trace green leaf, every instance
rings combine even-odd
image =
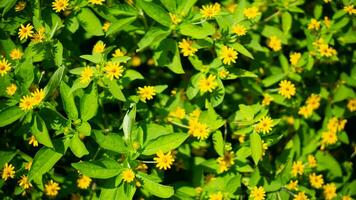
[[[7,163],[8,163],[16,156],[17,152],[15,151],[0,151],[0,168],[4,168],[2,167]]]
[[[288,33],[291,28],[292,24],[292,17],[290,13],[286,11],[287,12],[283,12],[282,17],[282,28],[284,33]]]
[[[182,35],[190,36],[191,37],[195,39],[204,39],[211,35],[212,35],[215,33],[215,29],[213,25],[212,25],[207,22],[206,22],[201,25],[186,24],[182,24],[180,27],[180,31]]]
[[[146,14],[157,22],[164,26],[169,27],[171,26],[171,22],[169,14],[165,11],[165,9],[158,5],[152,2],[150,2],[143,0],[138,0],[136,1],[138,6],[143,9]]]
[[[28,58],[16,68],[15,73],[16,77],[20,83],[20,85],[23,90],[27,90],[31,85],[34,79],[34,67],[32,63],[32,59],[30,58]]]
[[[83,121],[87,121],[94,117],[96,114],[98,107],[98,101],[97,86],[94,84],[93,84],[90,91],[86,91],[86,92],[83,96],[80,101],[80,110],[81,118]]]
[[[76,129],[78,132],[78,133],[86,136],[90,136],[91,132],[91,127],[89,123],[87,122],[82,122],[80,126],[76,127]]]
[[[185,133],[171,133],[173,134],[169,134],[161,136],[154,140],[152,140],[146,144],[143,150],[142,154],[145,155],[152,155],[157,153],[157,151],[162,150],[163,152],[167,152],[180,146],[189,136],[189,134]]]
[[[138,177],[142,179],[143,181],[143,188],[145,189],[152,194],[158,197],[163,198],[167,198],[171,197],[174,193],[174,191],[173,187],[162,185],[153,181],[150,176],[141,172],[138,172]]]
[[[187,14],[188,14],[190,10],[194,5],[197,1],[198,0],[179,0],[181,1],[177,1],[178,5],[177,11],[183,16],[187,16]]]
[[[70,88],[65,82],[61,82],[60,86],[60,90],[61,98],[63,103],[63,107],[65,111],[70,119],[78,119],[78,112],[77,108],[75,104],[74,97],[71,91],[70,92]]]
[[[259,161],[262,157],[262,152],[263,154],[262,147],[262,141],[260,137],[260,135],[255,132],[250,135],[250,141],[251,153],[254,163],[257,165]]]
[[[115,188],[107,188],[109,189],[103,188],[102,187],[100,195],[99,200],[109,200],[107,199],[114,200],[129,200],[133,199],[134,193],[135,195],[136,187],[132,184],[121,184],[119,187]]]
[[[146,48],[155,44],[157,44],[167,37],[170,33],[170,32],[167,28],[167,31],[160,27],[152,27],[137,44],[139,48],[138,48],[137,52],[141,51]]]
[[[118,84],[116,80],[113,80],[108,82],[108,88],[111,94],[117,99],[121,101],[126,101],[126,99],[123,93],[122,92],[121,88]]]
[[[132,129],[133,124],[134,126],[136,115],[136,105],[131,103],[130,108],[126,113],[124,117],[122,125],[123,129],[124,135],[125,140],[128,141],[130,138],[131,133]]]
[[[94,13],[88,8],[81,8],[79,13],[78,13],[77,17],[79,21],[79,24],[83,27],[86,32],[90,34],[95,36],[99,36],[104,35],[104,32],[102,30],[102,25],[100,21]]]
[[[217,130],[219,131],[214,132],[212,138],[213,136],[213,142],[215,151],[217,152],[220,157],[224,156],[224,141],[221,131]]]
[[[315,156],[318,163],[317,168],[318,171],[321,171],[328,170],[330,175],[335,178],[336,177],[342,177],[343,174],[342,171],[341,167],[337,160],[331,155],[327,152],[318,151]]]
[[[53,74],[50,79],[46,86],[45,86],[44,90],[46,94],[46,97],[50,96],[57,87],[59,86],[63,76],[64,75],[65,67],[59,67]]]
[[[266,87],[268,87],[278,82],[284,78],[285,76],[285,74],[281,73],[282,74],[277,74],[271,75],[262,80],[263,85]]]
[[[95,161],[85,161],[76,163],[72,163],[72,167],[73,167],[81,173],[92,178],[105,179],[113,177],[121,173],[122,167],[118,162],[112,159],[108,158],[102,158],[102,159]]]
[[[135,18],[137,17],[130,17],[126,18],[120,19],[111,24],[107,32],[106,31],[106,35],[109,35],[114,34],[118,32],[130,24],[137,19]]]
[[[75,134],[72,138],[70,144],[70,148],[74,155],[79,158],[83,157],[84,155],[88,155],[89,153],[86,147],[85,146],[85,145],[80,139],[78,135],[79,134]]]
[[[102,62],[103,62],[103,58],[101,54],[96,54],[92,55],[81,55],[80,58],[82,58],[96,64],[98,64]]]
[[[229,45],[243,55],[248,57],[252,59],[254,59],[253,55],[242,45],[239,43],[235,43],[231,45]]]
[[[63,46],[61,42],[57,41],[56,42],[54,45],[54,59],[55,63],[57,66],[61,66],[63,62]]]
[[[53,144],[49,135],[49,133],[46,125],[43,119],[37,114],[35,114],[33,118],[31,129],[31,131],[34,135],[38,141],[40,143],[48,147],[53,148]]]
[[[338,102],[344,100],[348,98],[354,98],[356,96],[354,90],[344,85],[342,85],[338,87],[335,91],[334,95],[333,102]]]
[[[98,143],[101,148],[113,151],[114,152],[121,153],[125,153],[127,152],[127,148],[124,141],[120,135],[116,133],[109,133],[105,135],[100,131],[96,130],[93,130],[92,135],[92,136],[97,143]]]
[[[12,107],[8,107],[0,111],[0,127],[3,127],[10,124],[14,122],[20,118],[24,115],[24,112],[17,106],[10,106]]]
[[[158,66],[165,66],[175,73],[179,74],[183,74],[184,72],[181,62],[180,57],[178,46],[177,42],[175,40],[171,39],[164,39],[157,48],[154,54],[154,58]]]

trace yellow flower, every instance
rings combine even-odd
[[[327,44],[323,44],[319,45],[319,46],[318,50],[321,56],[330,57],[335,56],[337,55],[337,51],[333,48],[328,46],[330,45]]]
[[[114,62],[108,62],[105,67],[106,68],[104,68],[108,78],[111,80],[115,79],[113,78],[117,79],[123,75],[123,71],[124,71],[123,67],[118,64],[120,63]]]
[[[343,10],[350,15],[355,14],[356,14],[356,9],[354,9],[354,5],[346,5],[348,6],[344,6]]]
[[[85,67],[83,71],[81,72],[80,77],[80,82],[85,84],[90,82],[93,76],[94,72],[92,68],[90,67]]]
[[[185,109],[180,107],[177,107],[175,110],[170,112],[169,115],[176,118],[181,119],[183,119],[185,116]]]
[[[324,144],[331,145],[336,143],[338,139],[336,134],[337,133],[332,131],[328,130],[330,131],[325,131],[323,132],[321,138],[322,136],[322,144]]]
[[[171,154],[171,151],[170,151],[166,154],[161,150],[160,150],[156,153],[156,157],[154,159],[156,162],[156,166],[157,168],[166,170],[171,168],[171,166],[173,163],[175,159],[174,158]]]
[[[124,181],[128,183],[132,182],[133,181],[135,177],[135,173],[130,169],[125,169],[122,173],[123,182]]]
[[[336,187],[334,183],[330,183],[323,186],[323,193],[325,197],[326,200],[330,200],[337,196],[336,191]]]
[[[320,173],[320,175],[315,175],[317,174],[313,173],[309,175],[309,181],[311,186],[317,189],[318,189],[322,187],[324,183],[323,177]]]
[[[0,75],[3,76],[7,74],[9,70],[10,71],[11,69],[11,64],[9,63],[8,62],[4,57],[3,60],[0,60]]]
[[[60,190],[59,184],[55,182],[52,180],[51,180],[45,184],[44,191],[46,195],[50,197],[54,197],[58,195],[58,191]]]
[[[264,200],[266,195],[265,192],[264,188],[261,185],[260,187],[254,186],[251,191],[250,197],[254,200]]]
[[[120,49],[118,49],[120,48],[116,49],[114,53],[111,55],[114,57],[120,57],[125,56],[125,52],[124,52]]]
[[[234,160],[234,156],[235,156],[233,151],[228,151],[224,153],[224,156],[218,158],[217,161],[217,162],[219,166],[218,173],[222,173],[223,172],[228,171],[229,168],[235,163]]]
[[[328,16],[325,16],[324,19],[324,23],[327,28],[330,28],[331,22]]]
[[[105,3],[105,0],[88,0],[89,3],[96,5],[102,5],[104,1]]]
[[[193,136],[198,138],[199,140],[203,140],[207,139],[209,135],[209,131],[208,127],[205,123],[201,123],[197,121],[199,120],[192,118],[194,119],[190,119],[188,123],[190,125],[188,126],[189,130],[188,133]]]
[[[67,9],[69,2],[68,4],[68,0],[56,0],[52,2],[52,7],[54,11],[58,13],[59,12],[66,10],[66,7]]]
[[[215,3],[213,6],[213,4],[207,5],[203,5],[201,9],[200,8],[200,13],[202,14],[204,18],[208,19],[214,17],[219,14],[219,13],[221,9],[221,7],[219,3]]]
[[[268,133],[272,131],[273,124],[273,120],[268,116],[266,116],[262,118],[256,126],[255,129],[257,133],[263,132],[261,133],[265,134]]]
[[[216,193],[214,193],[209,195],[209,200],[223,200],[223,195],[220,191]]]
[[[348,108],[350,112],[352,112],[356,111],[356,98],[355,98],[348,100],[347,108]]]
[[[308,157],[307,158],[309,167],[311,167],[312,168],[317,167],[317,163],[316,158],[312,155],[308,155]]]
[[[230,74],[229,71],[224,68],[223,69],[219,71],[219,77],[223,79],[227,78],[229,75]]]
[[[281,50],[282,44],[281,45],[281,40],[276,36],[271,36],[268,41],[267,43],[268,47],[270,47],[273,51],[277,51]]]
[[[111,25],[111,23],[107,21],[103,24],[102,29],[103,31],[107,32],[109,28]]]
[[[265,106],[271,105],[270,104],[273,99],[272,96],[271,96],[268,94],[264,94],[263,97],[264,97],[262,101],[262,105]]]
[[[302,162],[300,161],[295,162],[294,160],[292,167],[292,171],[291,172],[292,176],[302,175],[304,172],[304,166]]]
[[[320,28],[320,22],[319,22],[315,19],[311,19],[310,23],[308,25],[308,29],[311,30],[319,30]]]
[[[286,187],[290,190],[298,190],[298,180],[293,180],[295,181],[291,180],[290,181],[289,183]]]
[[[232,32],[239,36],[242,36],[246,35],[247,31],[247,29],[242,25],[236,24],[238,25],[234,25],[232,28]]]
[[[146,100],[150,100],[154,98],[152,97],[156,95],[156,91],[154,87],[152,86],[145,86],[143,87],[138,87],[138,91],[137,92],[140,98],[140,100],[145,102]]]
[[[16,48],[14,49],[10,52],[10,58],[13,60],[20,60],[22,58],[23,54],[21,50]]]
[[[182,20],[177,14],[169,13],[170,18],[172,22],[174,25],[178,25]]]
[[[342,196],[342,200],[354,200],[348,195],[344,195],[346,196]]]
[[[262,141],[262,155],[264,156],[266,152],[267,151],[269,146],[268,147],[268,143],[265,143],[263,139]]]
[[[99,41],[94,45],[93,50],[93,52],[96,53],[103,53],[105,49],[106,44],[104,42],[100,41]]]
[[[279,84],[279,89],[278,93],[287,98],[288,99],[289,99],[296,94],[296,89],[294,85],[294,84],[287,80],[282,80]]]
[[[9,85],[6,89],[6,91],[7,95],[12,96],[16,93],[17,89],[17,86],[14,84]]]
[[[304,106],[300,107],[300,108],[298,112],[299,115],[301,115],[305,118],[309,118],[312,114],[313,113],[313,109],[311,107],[307,106]]]
[[[26,5],[26,2],[24,1],[19,1],[15,6],[15,11],[18,12],[19,12],[25,9]]]
[[[35,136],[33,134],[29,139],[28,145],[29,144],[33,146],[33,147],[37,147],[38,146],[38,142]]]
[[[30,161],[25,164],[25,169],[29,171],[32,165],[32,161]]]
[[[199,108],[196,108],[194,111],[189,114],[189,117],[193,119],[198,119],[200,117],[201,111]]]
[[[307,106],[314,110],[319,108],[320,104],[320,101],[321,97],[319,95],[315,94],[310,94],[312,95],[308,97],[306,101]]]
[[[136,170],[146,173],[147,172],[148,166],[144,163],[139,163],[137,167],[136,166]]]
[[[92,179],[90,177],[83,175],[81,175],[77,180],[77,187],[81,189],[86,189],[90,186]]]
[[[197,49],[192,46],[193,42],[191,40],[187,39],[183,39],[180,43],[179,41],[179,47],[181,50],[181,54],[182,52],[184,57],[185,55],[185,57],[194,55],[194,53],[198,51]]]
[[[251,7],[247,8],[246,7],[243,11],[244,16],[248,19],[253,19],[257,17],[259,15],[261,15],[261,12],[259,12],[258,8],[254,6]]]
[[[33,104],[36,105],[40,104],[44,98],[45,96],[45,91],[44,93],[43,89],[36,89],[35,91],[31,93],[31,95],[33,99]]]
[[[24,175],[23,174],[18,182],[20,187],[22,187],[24,189],[28,189],[32,187],[32,185],[29,180],[28,177],[29,176]]]
[[[45,37],[45,29],[46,28],[42,27],[32,36],[31,42],[32,41],[35,43],[39,43],[44,41]]]
[[[33,26],[30,24],[28,24],[25,26],[21,24],[21,28],[20,26],[18,34],[20,39],[21,40],[29,38],[27,37],[32,37],[33,33]]]
[[[4,167],[2,171],[2,178],[5,182],[6,181],[10,178],[14,178],[15,174],[15,169],[13,165],[11,164],[5,163]]]
[[[132,66],[137,67],[141,65],[141,58],[138,56],[136,55],[132,57],[131,62]]]
[[[236,63],[237,55],[238,55],[237,51],[236,51],[232,48],[227,46],[223,46],[221,49],[220,55],[220,59],[222,59],[223,63],[229,65],[232,63]]]
[[[290,55],[290,59],[289,59],[291,64],[293,65],[297,65],[301,57],[301,53],[297,52],[292,53]]]
[[[26,111],[33,109],[34,105],[34,100],[32,96],[23,96],[20,101],[19,107],[23,110]]]
[[[305,194],[304,192],[299,192],[298,194],[294,196],[293,200],[309,200],[309,199]]]
[[[201,78],[198,83],[199,90],[203,93],[208,92],[212,92],[217,86],[218,88],[218,84],[216,80],[216,76],[210,74],[207,78],[205,77]]]

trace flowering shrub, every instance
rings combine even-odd
[[[0,26],[0,165],[0,196],[4,199],[153,199],[161,198],[180,199],[251,199],[255,200],[274,199],[336,199],[349,200],[356,197],[356,182],[352,159],[355,155],[355,129],[356,93],[356,55],[354,49],[356,41],[356,9],[352,0],[335,1],[329,0],[305,1],[301,0],[247,1],[226,0],[219,2],[188,0],[0,0],[1,21]]]

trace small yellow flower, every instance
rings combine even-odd
[[[272,131],[273,124],[273,120],[268,116],[266,116],[262,118],[256,126],[255,129],[257,133],[262,132],[264,134],[268,133]]]
[[[77,187],[81,189],[86,189],[90,186],[92,179],[90,177],[83,175],[81,175],[77,180]]]
[[[7,95],[12,96],[16,93],[17,90],[17,86],[14,84],[10,84],[6,89],[6,91]]]
[[[20,60],[22,58],[23,54],[21,50],[16,48],[14,49],[10,52],[10,58],[13,60]]]
[[[298,194],[294,196],[293,200],[309,200],[309,199],[305,194],[304,192],[299,192]]]
[[[176,118],[181,119],[183,119],[185,116],[185,109],[180,107],[177,107],[175,110],[170,112],[169,115]]]
[[[217,162],[219,166],[218,173],[222,173],[223,172],[228,171],[229,168],[235,163],[234,161],[234,157],[235,155],[233,151],[228,151],[224,153],[224,156],[218,158],[217,161]]]
[[[273,51],[277,51],[281,50],[282,46],[281,40],[276,36],[271,36],[268,41],[267,44],[267,46],[273,50]]]
[[[245,27],[242,25],[236,24],[238,25],[234,25],[232,28],[232,32],[236,34],[238,36],[242,36],[246,35],[247,31],[246,27]]]
[[[300,108],[298,112],[298,114],[303,116],[303,117],[307,119],[308,118],[313,114],[313,109],[311,107],[307,106],[304,106],[300,107]]]
[[[332,131],[328,130],[330,131],[325,131],[323,132],[321,138],[322,136],[322,144],[331,145],[336,143],[338,139],[336,134],[337,133]]]
[[[45,96],[45,93],[43,89],[36,89],[35,91],[31,93],[31,95],[33,99],[33,104],[36,105],[40,104],[43,100]]]
[[[268,94],[264,94],[263,97],[264,97],[262,101],[262,105],[265,106],[269,106],[272,100],[273,100],[272,96],[271,96]]]
[[[337,55],[337,51],[332,47],[328,47],[330,46],[327,44],[321,44],[320,46],[319,44],[318,52],[319,52],[321,56],[330,57],[335,56]]]
[[[10,178],[14,178],[15,174],[15,169],[13,165],[11,164],[5,163],[4,167],[2,171],[2,178],[5,182],[6,181]]]
[[[200,10],[200,12],[204,18],[209,19],[214,17],[219,14],[219,13],[221,9],[221,7],[219,3],[214,3],[216,4],[205,5],[204,4]]]
[[[180,50],[181,48],[181,53],[183,53],[183,56],[187,57],[190,56],[194,55],[194,53],[198,51],[197,49],[193,47],[193,42],[191,40],[187,39],[184,39],[178,43],[179,45]]]
[[[93,50],[93,52],[96,53],[103,53],[105,49],[106,44],[104,42],[100,41],[99,41],[94,45]]]
[[[23,174],[18,182],[20,187],[21,187],[26,190],[27,189],[31,188],[32,186],[32,185],[29,180],[28,177],[29,176],[24,175]]]
[[[258,8],[254,6],[248,8],[245,8],[243,11],[244,16],[248,19],[253,19],[262,14],[260,13],[262,12],[259,12]]]
[[[198,119],[200,117],[201,111],[199,108],[196,108],[194,111],[189,114],[189,117],[192,119]]]
[[[220,59],[222,59],[223,63],[229,65],[232,63],[236,63],[237,55],[238,55],[237,51],[236,51],[232,48],[227,46],[223,46],[221,49],[220,55]]]
[[[219,71],[219,77],[222,79],[224,79],[228,77],[230,73],[229,71],[224,68],[223,69]]]
[[[143,87],[138,87],[138,91],[137,92],[140,98],[140,100],[145,102],[146,100],[150,100],[154,98],[152,97],[156,95],[156,91],[154,87],[152,86],[145,86]]]
[[[250,197],[254,200],[264,200],[266,195],[265,192],[264,188],[262,186],[256,187],[258,186],[254,186],[251,190]]]
[[[336,185],[334,183],[330,183],[323,186],[323,193],[326,200],[330,200],[336,197],[337,196],[336,191]]]
[[[130,169],[125,169],[122,173],[123,182],[124,181],[128,183],[132,182],[133,181],[135,177],[135,173]]]
[[[15,6],[15,11],[18,12],[19,12],[25,9],[26,5],[26,2],[24,1],[19,1]]]
[[[109,28],[111,25],[111,23],[107,21],[103,24],[102,29],[103,31],[107,32]]]
[[[218,191],[220,192],[214,193],[209,195],[209,200],[223,200],[223,196],[222,192]]]
[[[307,106],[314,110],[319,108],[320,104],[321,97],[319,95],[315,94],[310,94],[312,95],[308,97],[306,101]]]
[[[29,171],[32,165],[32,161],[30,161],[25,164],[25,169]]]
[[[33,134],[29,139],[28,145],[29,144],[33,146],[33,147],[37,147],[38,146],[38,142],[35,136]]]
[[[342,200],[353,200],[351,196],[347,195],[343,196],[342,195]]]
[[[20,26],[18,34],[20,39],[21,40],[29,38],[27,37],[32,37],[33,33],[34,33],[32,29],[35,28],[30,24],[28,24],[25,26],[21,24],[21,28]]]
[[[11,64],[9,63],[8,62],[4,57],[1,61],[0,59],[0,75],[3,76],[7,74],[9,70],[10,71],[11,69]]]
[[[68,0],[56,0],[52,2],[52,7],[54,11],[58,13],[59,12],[66,10],[68,6],[69,5]]]
[[[293,66],[297,65],[301,57],[301,53],[297,52],[292,53],[290,55],[290,60],[289,58],[291,65],[295,65]]]
[[[290,190],[298,190],[298,180],[293,180],[295,181],[291,180],[290,181],[286,187]]]
[[[140,56],[135,55],[135,56],[132,57],[131,62],[132,66],[137,67],[141,65],[141,60]]]
[[[348,100],[347,107],[348,108],[350,112],[352,112],[356,111],[356,98],[355,98]]]
[[[182,20],[177,14],[169,13],[170,18],[172,22],[174,25],[178,25]]]
[[[278,93],[287,98],[288,99],[289,99],[296,94],[296,89],[294,85],[294,84],[287,80],[282,80],[279,84],[279,86]]]
[[[267,151],[269,146],[268,147],[268,143],[266,143],[263,139],[262,141],[262,155],[264,156],[266,152]]]
[[[292,174],[292,176],[302,175],[304,172],[304,166],[302,162],[300,161],[296,161],[298,162],[293,162],[291,174]]]
[[[324,23],[327,28],[330,28],[331,24],[331,22],[328,16],[325,16],[324,19]]]
[[[311,19],[310,23],[308,25],[308,29],[311,30],[319,30],[320,28],[320,22],[319,22],[315,19]]]
[[[354,5],[346,5],[348,6],[344,6],[343,10],[350,15],[356,14],[356,8],[355,10]]]
[[[32,36],[31,41],[35,43],[39,43],[44,41],[45,37],[45,29],[46,28],[42,27]]]
[[[218,84],[216,80],[216,76],[210,74],[207,78],[205,77],[201,78],[198,83],[199,90],[203,93],[208,92],[212,92],[216,87],[217,89]]]
[[[322,174],[318,175],[317,175],[314,173],[313,173],[309,175],[309,181],[311,186],[317,189],[321,188],[323,186],[324,182]]]
[[[83,71],[81,72],[80,77],[80,82],[84,84],[89,83],[91,80],[94,74],[94,72],[92,68],[90,67],[85,67]]]
[[[123,71],[124,71],[123,67],[118,64],[120,63],[114,62],[108,62],[105,67],[106,68],[104,68],[108,78],[111,80],[115,79],[113,78],[117,79],[123,75]]]
[[[188,133],[194,137],[198,138],[200,140],[204,140],[208,138],[209,134],[209,130],[208,126],[204,123],[202,123],[198,122],[198,120],[194,118],[193,118],[188,121],[188,129],[189,129]]]
[[[120,57],[125,56],[125,52],[124,52],[120,49],[118,49],[120,48],[116,49],[114,53],[111,55],[114,57]]]
[[[175,159],[174,158],[171,154],[171,151],[167,152],[167,154],[163,154],[165,153],[161,150],[160,150],[156,153],[156,157],[154,159],[156,162],[156,167],[160,169],[166,170],[171,168],[171,166],[173,163]]]
[[[313,168],[317,167],[317,163],[316,158],[312,155],[308,155],[308,157],[307,158],[309,167]]]
[[[23,110],[26,111],[33,109],[34,105],[34,100],[32,96],[23,96],[20,101],[19,107]]]
[[[58,191],[60,190],[59,184],[55,182],[52,180],[51,180],[45,184],[44,191],[46,195],[50,197],[54,197],[58,195]]]
[[[105,2],[105,0],[88,0],[89,3],[96,5],[103,5],[103,2]]]

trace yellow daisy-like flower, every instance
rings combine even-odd
[[[99,41],[94,45],[93,50],[93,52],[96,53],[103,53],[105,49],[106,44],[104,42],[100,41]]]
[[[313,114],[313,109],[311,107],[307,106],[304,106],[300,107],[300,108],[298,112],[298,114],[303,116],[303,117],[307,119],[308,118]]]
[[[165,170],[170,169],[175,159],[174,158],[171,153],[171,151],[167,152],[167,154],[163,154],[165,153],[161,150],[160,150],[156,153],[156,157],[154,159],[156,162],[156,166],[157,168]]]
[[[222,79],[224,79],[228,77],[230,73],[229,71],[224,68],[225,69],[220,70],[219,73],[219,77]]]
[[[58,195],[58,191],[60,190],[59,184],[55,182],[52,180],[51,180],[45,184],[44,191],[46,195],[50,197],[54,197]]]
[[[1,61],[0,59],[0,75],[3,76],[7,74],[9,70],[10,71],[11,69],[11,64],[9,63],[8,62],[4,57]]]
[[[94,74],[94,72],[93,68],[89,67],[85,67],[83,71],[81,72],[80,77],[80,82],[84,84],[89,83],[91,80]]]
[[[27,189],[31,188],[32,186],[32,185],[29,180],[28,177],[29,176],[24,175],[23,174],[18,182],[20,187],[21,187],[26,190]]]
[[[35,43],[39,43],[44,41],[45,37],[45,29],[46,28],[42,27],[32,36],[31,41]]]
[[[111,80],[115,79],[113,78],[117,79],[123,75],[123,71],[124,71],[123,67],[118,64],[120,63],[114,62],[108,62],[105,67],[106,68],[104,68],[108,78]]]
[[[222,59],[223,63],[229,65],[232,63],[236,63],[237,55],[238,55],[237,51],[236,51],[232,48],[227,46],[223,46],[221,49],[220,55],[220,59]]]
[[[296,94],[296,89],[294,85],[294,84],[287,80],[282,80],[279,84],[279,86],[278,93],[287,98],[288,99],[289,99]]]
[[[215,3],[214,5],[210,4],[211,5],[203,5],[201,9],[200,8],[200,13],[202,14],[204,18],[209,19],[214,17],[219,14],[219,13],[221,9],[221,7],[219,3]]]
[[[298,180],[293,180],[295,181],[291,180],[290,181],[286,187],[290,190],[298,190]]]
[[[183,56],[187,57],[190,56],[195,55],[193,54],[199,50],[193,47],[193,43],[191,40],[187,39],[184,39],[178,43],[179,45],[180,50],[181,48],[181,53],[183,53]]]
[[[342,195],[342,200],[353,200],[351,196],[347,195],[343,196]]]
[[[54,11],[58,13],[59,12],[66,10],[68,6],[69,5],[68,0],[56,0],[52,2],[52,7]]]
[[[266,116],[262,118],[256,126],[255,129],[257,133],[263,132],[261,133],[266,134],[272,131],[273,124],[273,120],[268,116]]]
[[[316,158],[312,155],[308,155],[308,157],[307,158],[309,167],[313,168],[317,167],[317,163]]]
[[[35,136],[33,134],[29,139],[28,145],[29,144],[33,146],[33,147],[37,147],[38,146],[38,142]]]
[[[325,131],[323,132],[321,138],[322,136],[322,144],[331,145],[336,143],[338,139],[336,132],[332,131],[328,130],[330,131]]]
[[[13,60],[20,60],[22,58],[23,54],[21,50],[16,48],[14,49],[10,52],[10,58]]]
[[[104,5],[102,4],[106,1],[104,0],[88,0],[89,3],[96,5]]]
[[[32,96],[23,96],[20,101],[19,107],[23,110],[26,111],[33,109],[35,101],[34,100]]]
[[[19,1],[15,6],[15,11],[18,12],[19,12],[25,9],[26,5],[26,2],[24,1]]]
[[[212,92],[216,87],[217,89],[218,84],[216,80],[216,76],[210,74],[207,78],[205,77],[201,78],[198,83],[199,90],[203,93],[208,92]]]
[[[92,179],[90,177],[83,175],[81,175],[77,180],[77,187],[81,189],[86,189],[90,186]]]
[[[296,52],[292,53],[290,55],[289,61],[290,60],[291,65],[295,65],[293,66],[297,65],[302,55],[300,54],[302,53]]]
[[[45,96],[45,93],[43,89],[36,89],[35,91],[31,93],[32,99],[33,97],[34,105],[36,105],[40,104],[43,100]]]
[[[174,25],[178,25],[182,20],[178,15],[173,13],[169,13],[170,18],[172,22]]]
[[[300,161],[296,161],[296,162],[294,161],[292,166],[292,170],[291,172],[292,176],[302,175],[304,172],[304,166],[302,162]]]
[[[343,10],[350,15],[356,14],[356,8],[355,10],[354,5],[346,5],[348,6],[344,6]]]
[[[224,153],[224,156],[218,158],[217,161],[217,162],[219,166],[218,173],[222,173],[223,172],[228,171],[229,168],[235,163],[234,160],[235,155],[233,151],[228,151]]]
[[[309,200],[309,199],[305,194],[304,192],[299,192],[298,194],[294,196],[293,200]]]
[[[317,189],[321,188],[323,186],[324,182],[322,174],[318,175],[317,175],[314,173],[313,173],[309,175],[309,181],[311,186]]]
[[[272,96],[271,96],[268,94],[264,94],[263,97],[264,97],[262,101],[262,105],[265,106],[271,105],[270,104],[273,99]]]
[[[258,186],[254,186],[251,190],[250,197],[254,200],[264,200],[266,196],[264,188],[262,186],[256,187]]]
[[[198,138],[200,140],[204,140],[208,138],[209,134],[209,130],[208,126],[204,123],[202,123],[198,122],[198,120],[194,118],[193,118],[188,121],[188,129],[189,129],[188,133],[194,137]]]
[[[218,191],[220,192],[214,193],[209,195],[209,200],[223,200],[223,196],[222,192]]]
[[[29,38],[27,37],[32,37],[34,32],[33,31],[32,29],[35,28],[30,24],[28,24],[25,26],[21,24],[21,28],[20,26],[18,34],[21,41],[22,40]]]
[[[308,97],[306,101],[307,106],[314,110],[319,108],[320,104],[321,97],[319,95],[315,94],[310,94],[312,95]]]
[[[125,52],[118,48],[119,49],[116,49],[114,53],[111,55],[114,57],[120,57],[125,56]]]
[[[277,51],[281,50],[282,46],[281,40],[276,36],[271,36],[268,41],[267,44],[267,46],[273,50],[273,51]]]
[[[236,34],[238,36],[242,36],[246,35],[247,31],[246,27],[245,27],[242,25],[236,24],[238,25],[234,25],[232,28],[232,32]]]
[[[10,178],[14,178],[15,174],[15,169],[13,165],[11,164],[5,163],[5,164],[2,171],[2,178],[5,182],[6,181]]]
[[[16,93],[17,90],[17,86],[14,84],[10,84],[6,89],[6,91],[7,95],[12,96]]]
[[[337,196],[336,191],[336,185],[334,183],[330,183],[323,186],[323,193],[326,200],[330,200],[336,197]]]
[[[320,22],[319,22],[315,19],[311,19],[310,23],[308,25],[308,29],[311,30],[319,30],[320,28]]]
[[[356,111],[356,98],[355,98],[348,100],[347,107],[348,108],[350,112],[352,112]]]
[[[111,25],[111,23],[107,21],[103,24],[102,29],[103,31],[107,32],[109,28]]]
[[[176,118],[181,119],[183,119],[184,118],[186,113],[184,108],[179,107],[178,106],[175,110],[170,112],[169,115]]]
[[[27,162],[24,167],[25,167],[25,169],[29,171],[32,165],[32,160],[28,162]]]
[[[152,97],[156,95],[156,91],[154,87],[152,86],[145,86],[143,87],[138,87],[138,91],[137,92],[140,98],[140,100],[145,102],[146,100],[150,100],[154,98]]]
[[[122,175],[121,175],[123,179],[123,181],[124,181],[128,183],[132,182],[133,181],[135,177],[135,173],[130,169],[125,169],[122,173]]]
[[[245,8],[243,11],[244,16],[248,19],[253,19],[262,14],[260,13],[262,12],[259,12],[258,8],[254,6],[248,8]]]

